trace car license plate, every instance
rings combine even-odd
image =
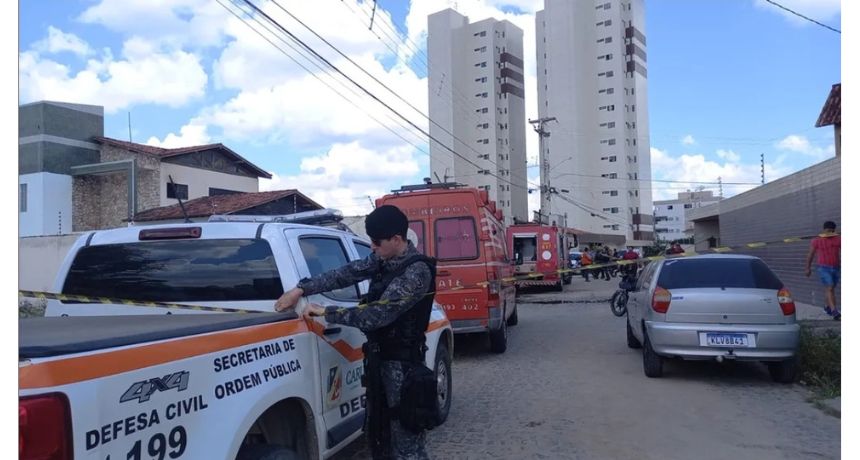
[[[703,345],[717,347],[754,347],[755,345],[749,334],[743,333],[706,333],[703,341]]]

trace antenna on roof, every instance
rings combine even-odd
[[[129,138],[129,142],[132,142],[132,136],[131,123],[130,110],[128,113],[128,120]]]
[[[185,223],[190,223],[192,222],[189,218],[181,199],[178,193],[177,194],[176,186],[172,178],[172,174],[168,176],[171,185],[174,190],[174,194],[179,204],[185,219]]]

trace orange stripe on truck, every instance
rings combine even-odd
[[[57,386],[114,375],[147,367],[163,364],[196,356],[306,332],[308,328],[304,321],[291,320],[286,321],[206,334],[159,343],[129,348],[90,355],[45,362],[19,367],[19,389],[33,389]]]
[[[178,339],[165,342],[84,356],[69,358],[23,366],[19,367],[19,389],[36,389],[64,385],[113,375],[211,353],[310,331],[324,339],[324,325],[315,321],[306,321],[292,320],[287,321],[216,332],[204,335]],[[352,362],[363,358],[361,347],[353,347],[342,339],[333,343],[326,341],[348,360]],[[427,332],[431,332],[451,324],[445,319],[432,322],[428,326]]]

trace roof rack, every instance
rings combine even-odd
[[[438,183],[407,185],[402,186],[400,189],[392,190],[390,192],[396,193],[412,191],[426,190],[435,189],[448,189],[466,187],[468,186],[465,184],[453,182],[445,182],[443,183]]]
[[[208,222],[249,222],[272,223],[290,223],[312,225],[328,227],[333,227],[353,233],[351,229],[341,222],[343,218],[341,211],[334,209],[322,209],[283,215],[241,215],[237,214],[223,215],[213,215],[209,217]]]

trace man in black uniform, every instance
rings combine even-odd
[[[366,425],[373,458],[426,459],[425,431],[405,428],[398,417],[402,388],[411,368],[424,362],[425,334],[432,307],[435,278],[435,261],[420,254],[412,243],[407,239],[408,219],[397,207],[386,205],[376,209],[367,216],[365,225],[372,242],[372,253],[364,259],[351,262],[344,266],[300,281],[296,287],[284,293],[274,306],[278,312],[293,308],[301,297],[349,286],[366,279],[372,279],[365,301],[373,303],[366,307],[346,308],[308,304],[302,313],[306,319],[316,316],[324,316],[327,322],[341,324],[358,328],[367,335],[368,341],[365,345],[365,374],[367,381],[367,414]]]

